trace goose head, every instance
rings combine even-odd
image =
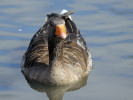
[[[67,36],[67,31],[65,25],[65,21],[60,17],[56,17],[52,19],[49,25],[49,29],[48,27],[49,31],[48,36],[49,39],[55,39],[53,38],[57,39],[61,39],[61,40],[66,38]]]
[[[49,34],[50,32],[49,36],[50,38],[54,37],[52,38],[60,38],[65,39],[67,36],[67,31],[65,25],[65,21],[67,18],[71,19],[70,15],[74,13],[73,11],[62,10],[61,14],[53,13],[47,15],[46,21],[47,21],[45,25],[43,26],[45,27],[49,26]]]

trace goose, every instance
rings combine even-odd
[[[92,61],[90,52],[86,45],[86,43],[75,24],[70,15],[75,12],[72,11],[62,10],[61,14],[53,13],[47,15],[47,18],[45,23],[35,34],[31,40],[28,48],[23,57],[21,64],[21,70],[24,76],[30,79],[30,80],[34,80],[41,83],[51,85],[65,85],[81,79],[82,78],[86,77],[90,73],[92,66]]]

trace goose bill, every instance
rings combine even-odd
[[[55,36],[56,34],[58,38],[59,37],[65,39],[67,37],[66,32],[65,25],[61,24],[62,25],[57,25],[56,28]]]

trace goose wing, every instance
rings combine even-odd
[[[46,31],[47,30],[42,27],[43,28],[39,29],[38,33],[37,31],[36,33],[31,40],[31,41],[27,50],[25,54],[24,53],[23,61],[24,59],[23,63],[24,61],[23,67],[28,68],[30,68],[36,66],[48,66],[49,60],[48,45],[48,35]]]
[[[89,73],[92,65],[91,56],[89,52],[89,50],[86,45],[86,43],[81,34],[80,35],[80,31],[77,28],[75,24],[72,20],[68,18],[66,21],[66,26],[68,33],[68,35],[65,41],[64,48],[64,64],[72,70],[75,74],[80,75],[81,75],[81,76]]]

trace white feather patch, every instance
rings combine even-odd
[[[60,13],[60,15],[65,14],[63,13],[69,12],[65,9],[63,9]],[[68,17],[72,20],[72,17],[69,15]]]

